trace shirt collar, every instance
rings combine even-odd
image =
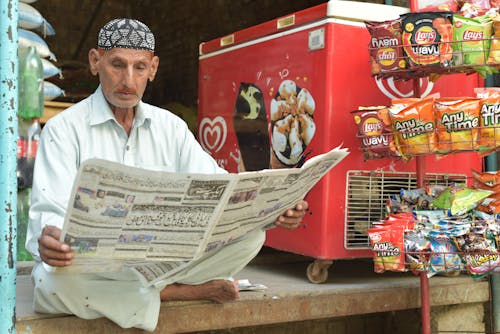
[[[91,108],[89,120],[90,125],[96,125],[104,123],[110,120],[114,120],[115,118],[113,113],[107,101],[106,100],[102,91],[101,85],[100,84],[95,92],[91,97]],[[137,126],[143,126],[141,125],[149,126],[151,122],[151,113],[142,101],[140,101],[136,107],[136,111],[135,115],[134,122]]]

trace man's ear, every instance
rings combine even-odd
[[[154,56],[152,59],[151,68],[150,77],[149,75],[149,80],[151,83],[154,79],[158,69],[159,63],[159,58],[158,56]]]
[[[101,56],[99,52],[94,48],[90,50],[88,56],[89,60],[90,70],[91,72],[94,76],[98,74],[98,64]]]

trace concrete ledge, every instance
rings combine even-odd
[[[246,278],[253,282],[264,284],[269,288],[261,292],[242,292],[240,301],[224,304],[217,304],[204,301],[162,303],[159,323],[155,333],[177,333],[210,330],[339,317],[401,310],[416,309],[420,308],[420,278],[409,273],[398,274],[394,273],[374,274],[371,261],[338,261],[330,268],[328,281],[324,284],[313,284],[308,281],[305,274],[308,263],[266,264],[251,264],[240,273],[239,278]],[[28,276],[20,276],[18,282],[17,333],[65,332],[78,333],[139,333],[143,331],[133,329],[123,330],[105,318],[89,321],[66,315],[50,315],[34,314],[30,309],[31,283]],[[468,276],[463,275],[458,277],[434,277],[430,279],[430,297],[432,306],[487,302],[489,298],[489,286],[487,280],[475,281]]]

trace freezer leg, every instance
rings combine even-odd
[[[332,265],[333,261],[331,260],[326,260],[316,259],[316,260],[308,265],[307,270],[307,276],[310,281],[310,282],[315,283],[317,284],[326,282],[326,281],[328,277],[328,270],[331,265]]]

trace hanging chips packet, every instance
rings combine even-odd
[[[396,144],[400,151],[402,157],[410,157],[416,155],[428,154],[436,151],[436,138],[434,112],[434,98],[426,98],[409,105],[396,113],[391,113],[391,118],[395,135]]]
[[[403,50],[408,60],[410,68],[425,65],[438,65],[447,66],[451,64],[452,54],[451,42],[453,37],[453,27],[451,22],[452,16],[452,12],[424,12],[420,13],[409,13],[401,15],[403,28],[402,37]]]
[[[453,53],[453,59],[454,65],[478,65],[485,64],[488,59],[493,28],[493,21],[489,15],[479,16],[481,17],[469,18],[455,14],[453,17],[453,38],[455,42],[452,43]]]
[[[406,61],[403,54],[401,42],[401,19],[399,19],[380,22],[375,22],[369,21],[365,22],[367,28],[371,36],[369,45],[370,57],[372,68],[372,74],[376,75],[383,72],[387,72],[399,70],[406,68]]]
[[[440,153],[446,153],[458,151],[466,151],[475,149],[478,137],[479,127],[480,99],[474,98],[440,98],[435,101],[435,111],[437,134],[438,141],[437,150]]]
[[[477,97],[481,99],[480,104],[480,121],[479,144],[479,150],[483,152],[488,152],[495,149],[496,147],[500,146],[500,87],[481,87],[473,89]]]
[[[500,62],[500,15],[496,15],[492,20],[493,24],[493,35],[491,39],[491,41],[489,55],[487,62],[489,64],[499,64]]]

